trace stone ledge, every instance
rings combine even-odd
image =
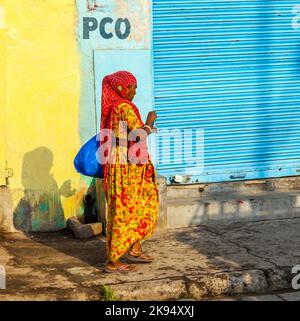
[[[182,296],[187,295],[185,281],[182,279],[175,280],[171,279],[164,279],[162,280],[148,281],[127,283],[111,285],[109,286],[111,290],[113,290],[116,296],[120,300],[126,300],[130,301],[137,300],[148,300],[152,301],[157,300],[170,300],[175,299]]]
[[[197,299],[201,299],[207,297],[214,297],[222,295],[232,295],[244,293],[261,293],[268,289],[268,284],[264,272],[259,270],[248,270],[250,271],[239,272],[235,272],[219,273],[212,275],[192,277],[187,277],[187,289],[189,294],[193,297]]]
[[[275,270],[253,270],[226,272],[219,272],[214,274],[202,275],[189,275],[175,278],[167,278],[158,280],[154,280],[135,282],[126,282],[122,283],[106,284],[114,293],[118,300],[126,300],[130,301],[137,300],[171,300],[185,298],[192,298],[197,300],[201,300],[223,296],[251,295],[262,295],[271,292],[283,290],[290,290],[290,286],[287,280],[287,276],[284,271],[273,269]],[[90,282],[83,282],[81,286],[89,287],[105,285],[102,281],[96,281]]]

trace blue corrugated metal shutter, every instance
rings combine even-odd
[[[204,128],[204,170],[192,175],[190,182],[210,182],[285,176],[299,174],[300,164],[300,81],[299,77],[300,65],[300,30],[292,23],[297,10],[293,9],[300,1],[238,0],[234,1],[174,0],[153,0],[153,44],[155,103],[158,116],[157,126],[160,130],[171,129]],[[179,161],[169,164],[163,164],[160,160],[165,147],[159,134],[157,143],[159,154],[157,167],[160,174],[170,177],[176,174],[189,174],[185,169],[185,164]],[[191,156],[194,147],[191,143],[187,154]]]

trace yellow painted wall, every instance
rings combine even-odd
[[[5,42],[6,70],[5,74],[6,94],[6,116],[7,156],[8,166],[13,169],[14,175],[8,180],[14,208],[18,210],[20,215],[30,215],[25,211],[30,205],[33,209],[31,216],[35,230],[54,230],[62,227],[62,214],[65,220],[79,211],[82,197],[87,188],[72,166],[74,157],[81,144],[79,134],[80,74],[80,62],[76,37],[77,14],[75,0],[49,0],[45,1],[37,0],[10,0],[5,3],[6,18],[5,33]]]
[[[0,0],[0,185],[4,185],[6,182],[3,172],[5,169],[5,161],[6,157],[5,152],[5,132],[6,134],[5,125],[5,82],[3,78],[5,71],[5,60],[4,39],[5,21],[4,0]]]

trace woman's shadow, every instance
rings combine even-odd
[[[24,195],[18,204],[14,212],[14,225],[16,229],[26,232],[35,231],[56,231],[64,228],[66,224],[61,200],[61,196],[68,197],[74,195],[75,191],[71,189],[71,180],[65,181],[60,188],[50,171],[53,165],[54,156],[51,150],[46,147],[39,147],[32,151],[28,152],[24,155],[22,169],[22,183],[24,190]]]
[[[75,190],[71,190],[71,181],[67,180],[59,187],[53,175],[50,171],[53,165],[54,157],[52,151],[46,147],[39,147],[25,154],[23,159],[22,172],[22,182],[24,189],[24,194],[14,211],[14,225],[16,229],[21,231],[28,235],[34,236],[30,239],[56,249],[66,254],[77,258],[91,265],[95,265],[99,262],[99,258],[105,259],[105,246],[103,238],[81,239],[79,240],[74,238],[71,232],[66,229],[66,221],[64,211],[61,200],[61,195],[67,198],[75,195]],[[91,220],[90,212],[96,208],[92,209],[81,200],[81,204],[83,209],[83,220],[89,215],[88,219]],[[96,199],[96,194],[95,179],[86,191]],[[88,251],[85,250],[89,247]]]

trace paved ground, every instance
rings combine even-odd
[[[103,236],[86,240],[77,240],[67,231],[55,233],[25,235],[21,234],[10,234],[0,237],[0,265],[5,266],[7,278],[6,290],[0,290],[0,300],[101,300],[103,296],[103,284],[112,290],[117,298],[124,300],[176,300],[180,299],[257,300],[273,299],[284,300],[300,300],[300,292],[291,289],[291,281],[294,276],[291,272],[293,266],[300,265],[300,218],[207,226],[171,230],[163,234],[155,235],[144,243],[144,250],[156,256],[157,260],[150,264],[139,265],[139,272],[124,274],[106,274],[103,270],[105,259],[105,240]],[[274,296],[260,296],[270,294]]]

